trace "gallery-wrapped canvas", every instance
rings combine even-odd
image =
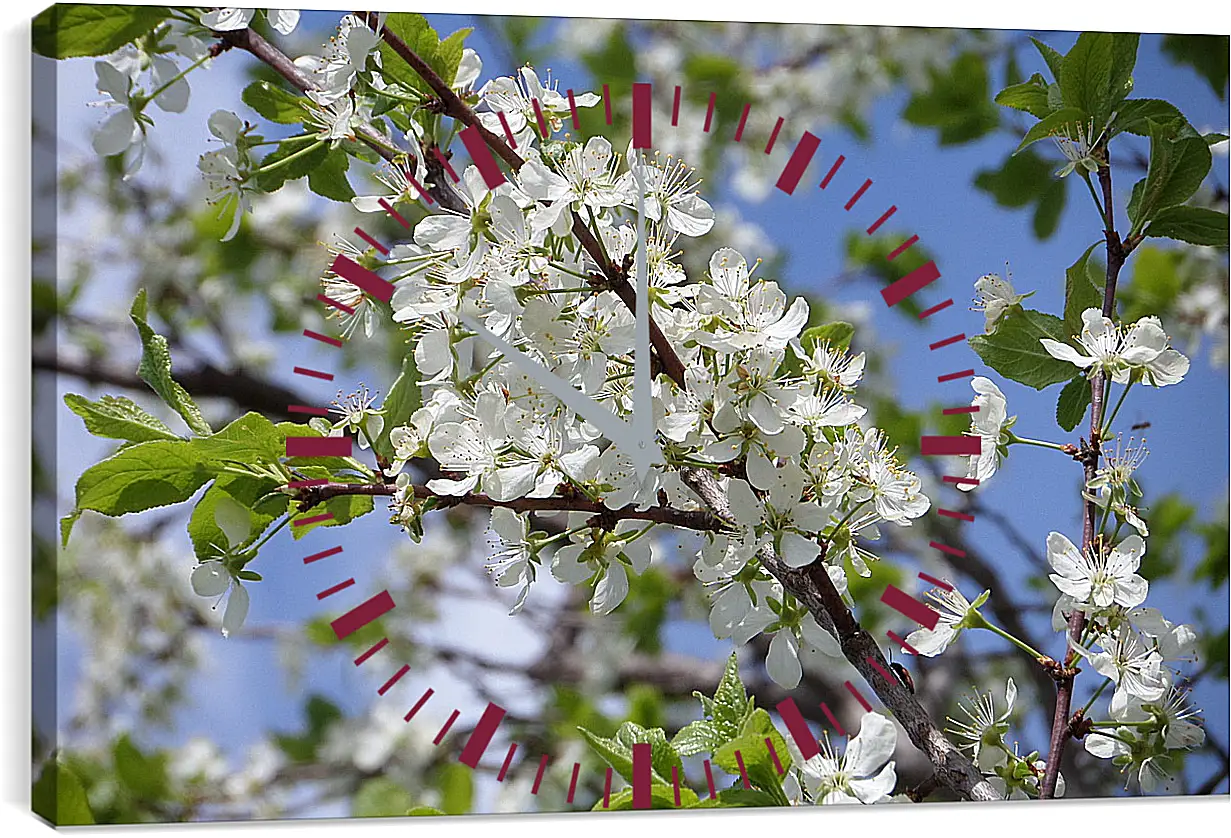
[[[55,825],[580,812],[693,810],[697,828],[731,808],[1016,801],[1228,793],[1228,40],[1226,36],[912,27],[461,14],[454,9],[339,11],[55,4],[33,19],[33,811]]]

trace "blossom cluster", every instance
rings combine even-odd
[[[792,568],[822,560],[842,592],[847,564],[865,576],[872,557],[861,541],[878,538],[878,525],[907,526],[930,508],[918,477],[905,469],[880,431],[859,426],[866,411],[852,399],[864,367],[864,356],[804,335],[810,311],[731,247],[711,248],[707,273],[689,277],[680,259],[682,248],[712,230],[715,216],[692,169],[676,158],[619,151],[601,136],[581,144],[560,133],[569,104],[551,83],[526,66],[516,76],[491,80],[478,91],[480,120],[510,126],[525,164],[504,183],[490,190],[476,168],[467,166],[455,188],[464,210],[429,213],[389,255],[392,321],[405,334],[421,380],[423,402],[406,423],[388,429],[395,455],[386,472],[398,482],[392,518],[413,533],[430,500],[481,494],[499,504],[492,514],[492,575],[500,587],[519,588],[516,612],[543,566],[562,582],[587,586],[595,614],[614,610],[653,558],[652,545],[670,525],[637,519],[599,527],[588,513],[569,513],[564,532],[542,533],[529,515],[508,508],[521,498],[587,499],[614,510],[660,507],[686,512],[706,509],[680,476],[686,468],[709,470],[727,492],[732,520],[706,534],[694,571],[715,592],[711,623],[717,635],[745,642],[763,632],[771,635],[769,674],[788,688],[801,680],[800,647],[837,650],[836,641],[762,567],[758,556],[767,549]],[[472,318],[621,420],[632,420],[635,320],[573,228],[580,218],[607,258],[635,285],[636,207],[644,207],[650,313],[687,370],[682,383],[659,374],[652,383],[652,412],[663,459],[641,476],[628,455],[467,327],[462,316]],[[327,275],[325,292],[356,310],[343,327],[373,329],[371,304],[343,278]],[[358,209],[418,198],[408,181],[386,195],[355,198]],[[380,412],[368,405],[357,405],[337,424],[355,432]],[[439,472],[422,487],[412,484],[410,462],[433,461]],[[599,97],[585,92],[574,97],[577,107],[593,107]],[[549,132],[541,137],[535,100]]]
[[[1081,713],[1085,715],[1108,686],[1114,688],[1105,719],[1093,720],[1083,740],[1088,753],[1111,760],[1145,792],[1172,787],[1175,751],[1193,748],[1205,739],[1196,710],[1189,705],[1178,666],[1195,658],[1197,637],[1190,626],[1169,621],[1155,608],[1145,605],[1150,585],[1139,573],[1150,529],[1136,505],[1142,493],[1133,475],[1147,455],[1145,444],[1117,437],[1100,444],[1101,463],[1081,494],[1099,510],[1095,539],[1082,550],[1062,533],[1051,531],[1045,544],[1051,580],[1058,592],[1051,628],[1068,636],[1070,617],[1077,611],[1085,615],[1081,640],[1068,639],[1071,647],[1104,680]],[[1112,321],[1096,308],[1083,311],[1081,332],[1072,339],[1082,348],[1045,337],[1039,340],[1049,356],[1124,387],[1122,397],[1135,382],[1157,387],[1178,383],[1188,371],[1190,360],[1173,348],[1157,317],[1147,316],[1125,327]],[[1036,752],[1023,757],[1005,744],[1017,690],[1010,678],[1005,691],[1006,709],[997,715],[991,693],[979,694],[961,707],[965,720],[954,722],[953,732],[972,752],[978,765],[1001,792],[1013,797],[1037,796],[1045,765]],[[1014,444],[1025,443],[1066,451],[1062,445],[1017,437],[1004,393],[989,378],[974,377],[970,435],[982,439],[982,453],[968,458],[969,489],[992,478]],[[990,624],[979,610],[993,594],[986,590],[972,603],[954,586],[927,592],[940,616],[935,627],[916,630],[907,640],[921,655],[938,656],[967,629],[988,629],[1009,636]],[[1029,295],[1017,295],[1010,281],[989,274],[976,281],[977,301],[986,314],[988,333],[995,332],[1003,315]],[[1113,410],[1102,426],[1109,429],[1116,415]],[[1036,659],[1039,653],[1015,640]],[[1119,536],[1126,525],[1131,534]]]

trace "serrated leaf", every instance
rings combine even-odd
[[[915,125],[936,127],[939,132],[939,144],[944,145],[967,142],[982,136],[995,129],[999,122],[999,113],[989,100],[989,81],[985,58],[971,52],[960,54],[946,69],[929,69],[930,82],[927,89],[916,91],[902,112],[903,118]]]
[[[263,117],[273,122],[281,124],[295,124],[305,120],[306,110],[301,98],[267,81],[259,80],[247,85],[242,94],[242,100]]]
[[[165,7],[126,5],[54,4],[35,16],[32,26],[32,43],[35,52],[51,58],[63,58],[106,55],[149,32],[169,16],[170,10]]]
[[[856,329],[852,324],[842,321],[835,321],[803,330],[800,339],[802,347],[807,351],[811,352],[816,345],[827,342],[833,350],[840,353],[849,349]]]
[[[132,445],[87,469],[78,480],[76,487],[76,510],[90,509],[112,517],[182,502],[187,499],[214,476],[187,441],[165,441],[159,440]]]
[[[1149,136],[1149,121],[1154,121],[1165,125],[1171,123],[1184,122],[1185,118],[1178,108],[1166,100],[1148,99],[1132,99],[1121,103],[1117,109],[1117,114],[1109,132],[1113,136],[1118,133],[1125,132],[1141,136]]]
[[[1041,74],[1035,73],[1029,81],[1008,86],[999,92],[994,100],[997,104],[1027,112],[1041,119],[1047,116],[1051,110],[1048,101],[1048,86]]]
[[[1067,127],[1074,130],[1078,126],[1082,124],[1084,119],[1084,112],[1079,109],[1071,107],[1065,107],[1048,115],[1030,128],[1014,152],[1016,154],[1036,142],[1047,138]]]
[[[1056,419],[1059,426],[1068,432],[1072,432],[1082,420],[1088,407],[1091,403],[1091,392],[1089,380],[1082,376],[1078,376],[1072,380],[1060,391],[1056,408]]]
[[[1140,38],[1138,33],[1118,33],[1112,33],[1112,67],[1108,90],[1108,112],[1116,107],[1133,89],[1133,76]]]
[[[446,84],[452,85],[463,52],[465,39],[472,30],[464,29],[455,32],[443,41],[423,16],[415,13],[398,12],[389,14],[385,19],[384,27],[396,35],[437,73]],[[388,43],[382,40],[379,45],[382,73],[387,79],[391,79],[410,89],[433,95],[430,86],[415,72],[407,64]]]
[[[421,805],[413,807],[406,811],[406,816],[441,816],[447,813],[430,806]]]
[[[337,148],[329,151],[323,162],[308,173],[308,185],[312,192],[338,202],[349,202],[356,194],[349,183],[346,174],[349,167],[349,156],[343,149]]]
[[[662,809],[691,808],[696,806],[699,801],[698,795],[691,789],[686,786],[680,785],[680,806],[676,807],[674,787],[669,785],[651,784],[650,788],[651,800],[651,809]],[[598,800],[591,811],[616,811],[631,810],[633,806],[633,788],[626,788],[617,792],[613,792],[608,802],[608,806],[604,807],[602,799]]]
[[[738,734],[749,705],[746,690],[739,675],[739,666],[736,654],[731,653],[713,698],[712,716],[716,730],[728,740]]]
[[[672,777],[672,767],[683,773],[683,766],[680,755],[668,740],[664,731],[660,728],[644,728],[630,721],[622,724],[616,732],[616,740],[629,747],[630,753],[633,744],[651,744],[651,765],[654,774],[665,779]]]
[[[681,728],[671,740],[671,744],[681,756],[692,756],[699,753],[711,753],[724,743],[725,738],[721,736],[712,722],[708,720],[703,719],[693,721]]]
[[[1069,337],[1063,321],[1055,316],[1027,309],[1013,308],[1001,316],[995,332],[988,335],[976,335],[970,339],[970,345],[986,364],[1005,377],[1039,390],[1056,383],[1067,381],[1073,376],[1074,368],[1072,364],[1053,358],[1042,346],[1040,339],[1045,337],[1065,343]]]
[[[1177,128],[1175,124],[1163,125],[1149,119],[1150,151],[1149,170],[1140,191],[1135,187],[1129,207],[1129,217],[1135,232],[1154,219],[1159,210],[1184,203],[1196,192],[1212,165],[1211,151],[1205,140],[1198,135],[1186,136],[1183,130],[1187,123]]]
[[[1092,32],[1083,32],[1065,57],[1058,80],[1066,106],[1075,107],[1087,115],[1095,117],[1097,124],[1101,124],[1110,103],[1110,89],[1113,63],[1114,41],[1112,33]]]
[[[249,412],[230,423],[216,433],[191,440],[190,444],[203,460],[236,463],[243,465],[275,465],[285,454],[284,438],[268,418],[259,413]]]
[[[298,540],[318,527],[342,526],[373,511],[374,503],[372,496],[360,495],[344,495],[331,498],[323,504],[319,504],[294,516],[292,520],[292,534],[294,539]],[[328,512],[332,517],[327,520],[305,524],[299,522]]]
[[[194,434],[209,435],[212,431],[192,398],[172,377],[172,365],[167,340],[152,329],[146,321],[146,291],[141,289],[134,300],[130,313],[130,317],[138,329],[143,345],[143,355],[137,371],[139,376],[174,410],[182,417]]]
[[[81,510],[75,510],[60,519],[61,546],[66,547],[69,541],[72,530],[76,522],[81,517]]]
[[[1053,48],[1033,37],[1030,39],[1047,64],[1052,74],[1054,79],[1058,80],[1061,74],[1065,57]]]
[[[216,557],[217,551],[210,546],[226,547],[228,540],[216,520],[216,509],[220,500],[228,498],[245,508],[248,512],[250,530],[246,543],[260,536],[275,519],[287,511],[289,498],[282,493],[270,494],[278,485],[276,481],[222,474],[205,492],[195,506],[187,524],[187,529],[197,557],[201,560]],[[241,545],[231,544],[232,548]]]
[[[1088,308],[1102,308],[1104,287],[1103,283],[1102,266],[1096,261],[1090,258],[1098,243],[1090,246],[1076,262],[1066,270],[1064,324],[1070,336],[1078,335],[1083,327],[1082,314]]]
[[[1147,236],[1174,239],[1197,245],[1220,247],[1228,247],[1228,214],[1208,208],[1182,205],[1165,208],[1159,211],[1144,231]]]
[[[601,737],[584,728],[579,726],[578,730],[590,746],[592,750],[628,782],[632,783],[632,749],[613,738]]]
[[[93,402],[83,396],[69,393],[64,396],[65,403],[74,413],[81,417],[87,430],[95,436],[134,442],[141,442],[159,439],[168,440],[180,439],[165,424],[126,397],[105,395],[97,402]]]
[[[298,140],[293,142],[283,142],[273,151],[265,156],[260,163],[260,170],[255,179],[255,185],[263,192],[274,192],[281,188],[286,181],[295,180],[307,176],[315,169],[323,164],[329,153],[328,144]]]

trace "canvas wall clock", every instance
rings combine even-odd
[[[34,18],[35,643],[33,809],[54,824],[737,808],[1227,793],[1227,37],[459,15],[432,10],[317,11],[57,4]]]

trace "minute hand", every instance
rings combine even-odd
[[[471,315],[459,311],[459,319],[469,328],[496,348],[521,372],[539,383],[576,414],[587,420],[614,444],[629,456],[640,479],[644,480],[653,464],[662,460],[662,454],[652,433],[643,436],[641,421],[633,424],[619,418],[606,407],[592,399],[493,332]]]

